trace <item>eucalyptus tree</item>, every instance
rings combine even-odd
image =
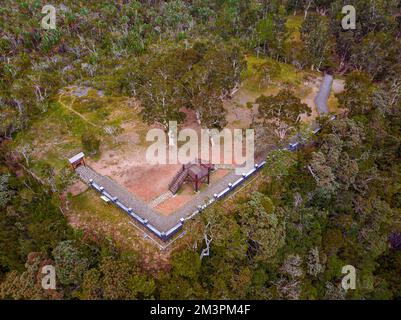
[[[329,28],[328,24],[325,19],[320,16],[315,14],[311,14],[306,18],[302,24],[301,31],[301,37],[304,43],[305,47],[304,51],[306,59],[311,66],[312,70],[316,68],[318,70],[327,64],[330,51],[330,39]]]
[[[265,96],[263,95],[257,98],[255,102],[258,106],[258,113],[254,125],[258,131],[262,132],[260,137],[265,141],[270,138],[278,145],[282,146],[291,134],[297,133],[300,129],[301,121],[301,115],[311,115],[311,108],[306,104],[302,103],[300,99],[294,95],[291,91],[284,89],[274,96]]]

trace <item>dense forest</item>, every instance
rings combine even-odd
[[[57,30],[40,29],[41,9],[46,3],[39,0],[2,0],[0,13],[0,299],[401,299],[401,3],[396,0],[205,0],[141,1],[123,0],[51,1],[57,9]],[[211,207],[185,226],[188,235],[171,253],[168,264],[159,270],[144,268],[145,252],[119,247],[111,238],[72,227],[65,216],[62,193],[72,174],[68,168],[55,173],[51,165],[29,158],[29,145],[15,145],[15,139],[29,130],[32,124],[58,108],[56,96],[67,85],[84,83],[111,96],[137,97],[142,103],[140,116],[144,123],[166,126],[171,118],[181,123],[186,119],[181,106],[194,111],[205,126],[221,129],[226,123],[223,102],[242,81],[247,67],[246,57],[251,55],[303,70],[334,74],[345,79],[345,90],[337,96],[339,107],[346,111],[332,121],[327,116],[319,119],[323,129],[307,144],[296,152],[279,150],[268,153],[267,164],[254,184],[244,193]],[[275,104],[280,104],[304,113],[308,108],[299,102],[289,86],[273,97],[260,96],[255,103],[263,106],[256,116],[262,124]],[[57,290],[43,290],[41,286],[41,265],[54,264],[57,269]],[[341,288],[342,268],[350,264],[357,269],[357,289],[345,291]],[[354,4],[357,14],[356,30],[342,30],[342,7],[346,4]],[[261,82],[274,78],[278,64],[269,63],[260,65]],[[82,135],[83,148],[98,150],[98,133],[95,129],[89,136]],[[209,255],[199,259],[205,246],[204,235],[211,238]],[[295,120],[289,115],[282,121],[292,125]],[[292,17],[297,17],[301,25],[291,26]],[[281,135],[276,143],[284,143]]]

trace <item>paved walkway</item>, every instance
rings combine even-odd
[[[160,214],[155,211],[151,208],[142,200],[138,198],[133,194],[113,180],[96,172],[88,166],[79,166],[76,170],[82,180],[89,184],[90,179],[93,179],[93,183],[94,182],[105,189],[111,196],[116,197],[128,208],[132,208],[135,213],[138,214],[141,218],[146,219],[153,225],[158,227],[159,223]]]
[[[165,232],[176,225],[181,218],[185,218],[198,209],[198,206],[203,205],[208,201],[213,198],[215,193],[219,193],[228,187],[227,185],[234,182],[240,178],[234,171],[231,172],[215,183],[210,185],[206,190],[198,194],[188,203],[180,208],[175,212],[168,216],[164,216],[142,200],[137,197],[122,186],[108,177],[102,175],[96,172],[88,166],[79,166],[76,170],[82,180],[89,184],[90,180],[103,187],[111,196],[116,197],[127,207],[132,208],[134,212],[144,219],[146,219],[161,232]]]
[[[333,76],[326,73],[323,79],[318,93],[315,98],[315,104],[317,108],[319,115],[328,114],[329,112],[328,106],[327,104],[331,91],[333,80]]]

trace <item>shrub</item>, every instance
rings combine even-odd
[[[100,141],[97,136],[93,133],[89,132],[86,132],[81,135],[81,141],[83,149],[88,153],[92,155],[98,154],[99,153],[100,145]]]

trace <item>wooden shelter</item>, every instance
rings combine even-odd
[[[180,171],[178,172],[169,185],[169,190],[174,194],[176,194],[180,187],[186,182],[192,183],[194,188],[197,193],[201,183],[205,183],[210,184],[210,172],[215,169],[213,164],[203,162],[199,159],[194,160],[196,161],[183,165]]]
[[[82,165],[86,166],[85,165],[85,160],[84,158],[85,156],[83,152],[81,152],[76,155],[70,158],[69,161],[69,162],[74,170],[79,166]]]

